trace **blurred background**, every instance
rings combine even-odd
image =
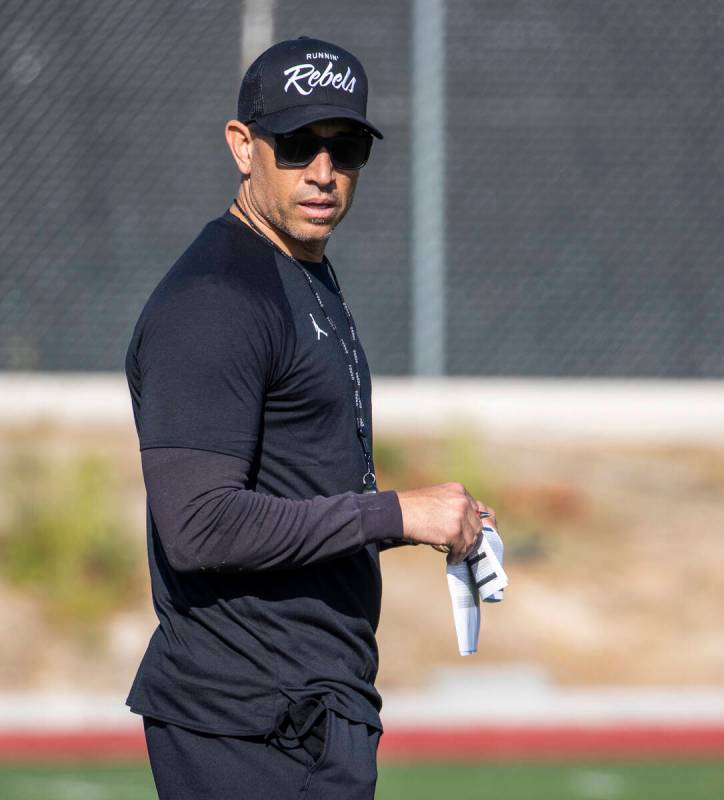
[[[9,798],[143,800],[154,796],[139,720],[123,703],[156,621],[150,599],[145,546],[145,493],[123,362],[133,326],[150,291],[205,224],[228,208],[239,181],[223,136],[245,67],[270,43],[302,34],[332,40],[360,57],[370,80],[369,118],[384,132],[363,172],[352,209],[328,247],[373,370],[375,451],[381,488],[403,489],[455,479],[497,511],[510,583],[504,603],[484,607],[479,653],[458,656],[443,556],[430,548],[403,548],[382,554],[384,589],[378,685],[384,700],[378,797],[423,800],[454,791],[459,799],[724,798],[724,576],[724,399],[723,144],[724,6],[721,2],[515,2],[445,0],[212,2],[205,0],[5,0],[0,6],[0,730],[0,797]]]

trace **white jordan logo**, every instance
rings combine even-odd
[[[316,322],[311,312],[309,315],[314,325],[315,329],[317,333],[317,339],[319,342],[320,338],[321,333],[322,334],[328,337],[328,333],[321,329]]]

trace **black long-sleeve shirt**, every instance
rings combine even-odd
[[[375,636],[381,603],[380,548],[402,544],[402,516],[396,492],[359,493],[366,465],[356,430],[351,383],[343,353],[300,269],[228,212],[209,223],[154,289],[138,320],[127,352],[126,368],[147,491],[148,554],[154,606],[159,620],[126,702],[135,711],[204,731],[235,735],[269,733],[289,700],[320,694],[343,715],[379,727],[380,697],[373,685],[379,664]],[[341,336],[349,342],[346,318],[326,265],[306,263],[315,285]],[[357,341],[361,394],[368,430],[372,433],[370,375],[362,344]]]
[[[326,497],[320,495],[302,500],[275,497],[247,489],[250,462],[233,456],[189,448],[150,448],[142,451],[142,466],[148,500],[165,553],[172,568],[180,573],[203,570],[231,572],[292,569],[355,553],[369,543],[379,542],[381,550],[400,539],[389,540],[389,532],[398,526],[395,492],[361,495],[352,492]]]

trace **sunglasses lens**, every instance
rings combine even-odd
[[[301,131],[276,136],[276,156],[278,161],[286,166],[299,167],[308,165],[315,157],[323,145],[327,147],[332,161],[335,168],[352,170],[361,168],[366,162],[369,157],[372,141],[371,134],[342,134],[324,139],[307,132]]]
[[[317,137],[311,134],[301,132],[282,135],[276,137],[276,152],[277,158],[280,162],[289,166],[304,166],[310,163],[316,155],[319,149],[320,143]]]
[[[340,169],[358,169],[365,164],[369,156],[371,147],[371,135],[339,135],[331,140],[329,144],[330,156],[335,166]]]

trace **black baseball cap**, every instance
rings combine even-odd
[[[238,99],[237,119],[245,123],[256,121],[264,128],[274,133],[286,133],[315,121],[334,118],[346,118],[360,123],[379,139],[383,138],[382,133],[366,119],[368,83],[364,69],[356,57],[339,46],[318,39],[302,36],[296,39],[279,42],[266,50],[251,64],[243,78]]]

